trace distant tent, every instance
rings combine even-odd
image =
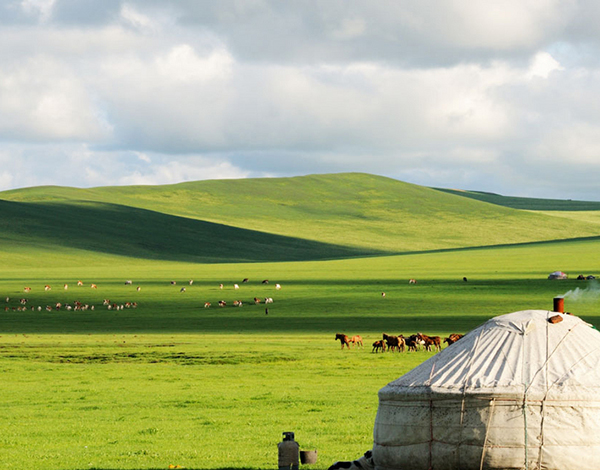
[[[565,273],[561,271],[556,271],[548,275],[548,279],[567,279],[568,277],[569,276]]]
[[[600,470],[600,333],[578,317],[541,310],[529,310],[495,317],[469,333],[463,338],[379,391],[379,405],[374,428],[373,462],[375,470],[470,470],[493,469]]]

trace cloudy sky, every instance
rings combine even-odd
[[[421,185],[491,191],[509,195],[600,200],[600,3],[596,0],[343,0],[270,1],[255,0],[0,0],[0,190],[49,184],[83,187],[134,184],[160,184],[203,179],[285,176],[354,171],[374,173]]]

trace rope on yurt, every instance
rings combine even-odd
[[[484,440],[483,447],[480,464],[480,470],[482,470],[483,469],[485,453],[486,452],[487,444],[490,428],[491,421],[495,410],[495,406],[496,400],[494,397],[491,401],[491,404],[490,411],[486,428],[486,432]]]
[[[524,441],[525,449],[524,447],[525,455],[525,470],[529,470],[528,447],[528,437],[527,414],[527,389],[525,389],[523,400],[523,404],[522,408],[523,410],[524,426]]]
[[[462,444],[463,434],[463,430],[465,407],[465,399],[466,393],[467,383],[470,377],[472,367],[475,355],[485,328],[482,328],[480,332],[475,341],[475,344],[471,351],[471,355],[469,359],[469,364],[464,379],[461,402],[460,424],[459,429],[459,445],[458,458],[458,464],[457,468],[461,468],[461,456],[460,447]]]

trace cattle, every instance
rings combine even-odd
[[[431,346],[435,347],[437,351],[441,351],[441,340],[440,336],[430,337],[421,333],[416,334],[422,342],[423,341],[425,348],[427,351],[431,351]]]
[[[463,337],[463,334],[453,334],[455,333],[451,334],[450,333],[449,337],[445,338],[444,341],[445,342],[449,345],[450,345],[454,343]]]
[[[262,284],[267,284],[270,282],[268,281],[270,280],[266,279],[262,281]]]
[[[226,306],[226,302],[227,301],[221,300],[218,302],[219,306],[220,307],[224,307]]]
[[[242,281],[242,283],[247,283],[249,282],[249,278],[244,278]]]
[[[350,348],[350,339],[347,335],[339,333],[337,333],[335,337],[335,340],[339,340],[341,344],[341,349],[343,350],[345,345],[349,350]]]
[[[240,307],[244,304],[241,303],[243,302],[239,300],[234,300],[233,303],[234,306]]]
[[[176,281],[170,281],[171,286],[172,285],[176,285]]]
[[[27,293],[31,291],[31,287],[24,287],[24,292],[25,292]]]
[[[261,299],[256,297],[254,297],[254,302],[255,304],[259,304],[261,301]]]
[[[132,280],[126,280],[125,283],[125,285],[132,285]]]
[[[409,279],[409,284],[415,284],[417,283],[416,279]]]
[[[264,302],[265,304],[272,303],[273,303],[273,299],[269,297],[267,298],[265,298]]]
[[[386,344],[385,341],[381,340],[378,340],[373,343],[373,347],[372,352],[373,352],[377,353],[380,349],[382,351],[380,352],[385,352],[386,348]]]
[[[64,290],[68,290],[68,284],[64,284],[63,288],[64,286]]]
[[[381,295],[384,299],[386,297],[386,293],[384,292],[382,292]]]
[[[83,282],[80,280],[77,281],[77,286],[83,286]]]
[[[95,284],[91,284],[91,286],[89,286],[93,289],[97,289],[97,285]]]
[[[465,282],[469,282],[468,281],[467,277],[463,277],[463,281]]]
[[[190,279],[189,282],[190,287],[192,284],[193,286],[193,281],[194,283],[193,279]]]
[[[276,284],[275,288],[278,290],[282,289],[281,288],[281,285],[280,284]]]
[[[362,336],[358,335],[356,335],[351,337],[350,342],[358,347],[363,347],[363,345]]]
[[[239,285],[238,284],[234,284],[234,289],[237,289],[235,290],[239,289]]]
[[[183,286],[180,290],[180,293],[184,293],[186,292],[186,288],[184,287]]]
[[[219,285],[220,290],[221,289],[222,290],[224,286],[222,283]]]
[[[205,302],[204,304],[204,308],[209,308],[211,305],[211,303],[209,302]]]
[[[141,291],[141,287],[139,286],[137,286],[136,289],[138,292]]]
[[[51,290],[51,286],[49,285],[45,285],[44,290],[47,291]]]

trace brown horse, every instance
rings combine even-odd
[[[354,335],[350,340],[350,341],[353,345],[357,345],[357,347],[363,347],[363,343],[362,338],[360,335]]]
[[[343,347],[346,346],[349,350],[350,348],[350,339],[347,335],[343,334],[337,333],[335,337],[335,340],[340,340],[341,344],[341,349],[345,348]]]
[[[424,342],[425,348],[427,351],[431,351],[431,347],[434,346],[438,352],[441,350],[441,340],[440,336],[430,337],[421,333],[416,334],[420,340]]]

